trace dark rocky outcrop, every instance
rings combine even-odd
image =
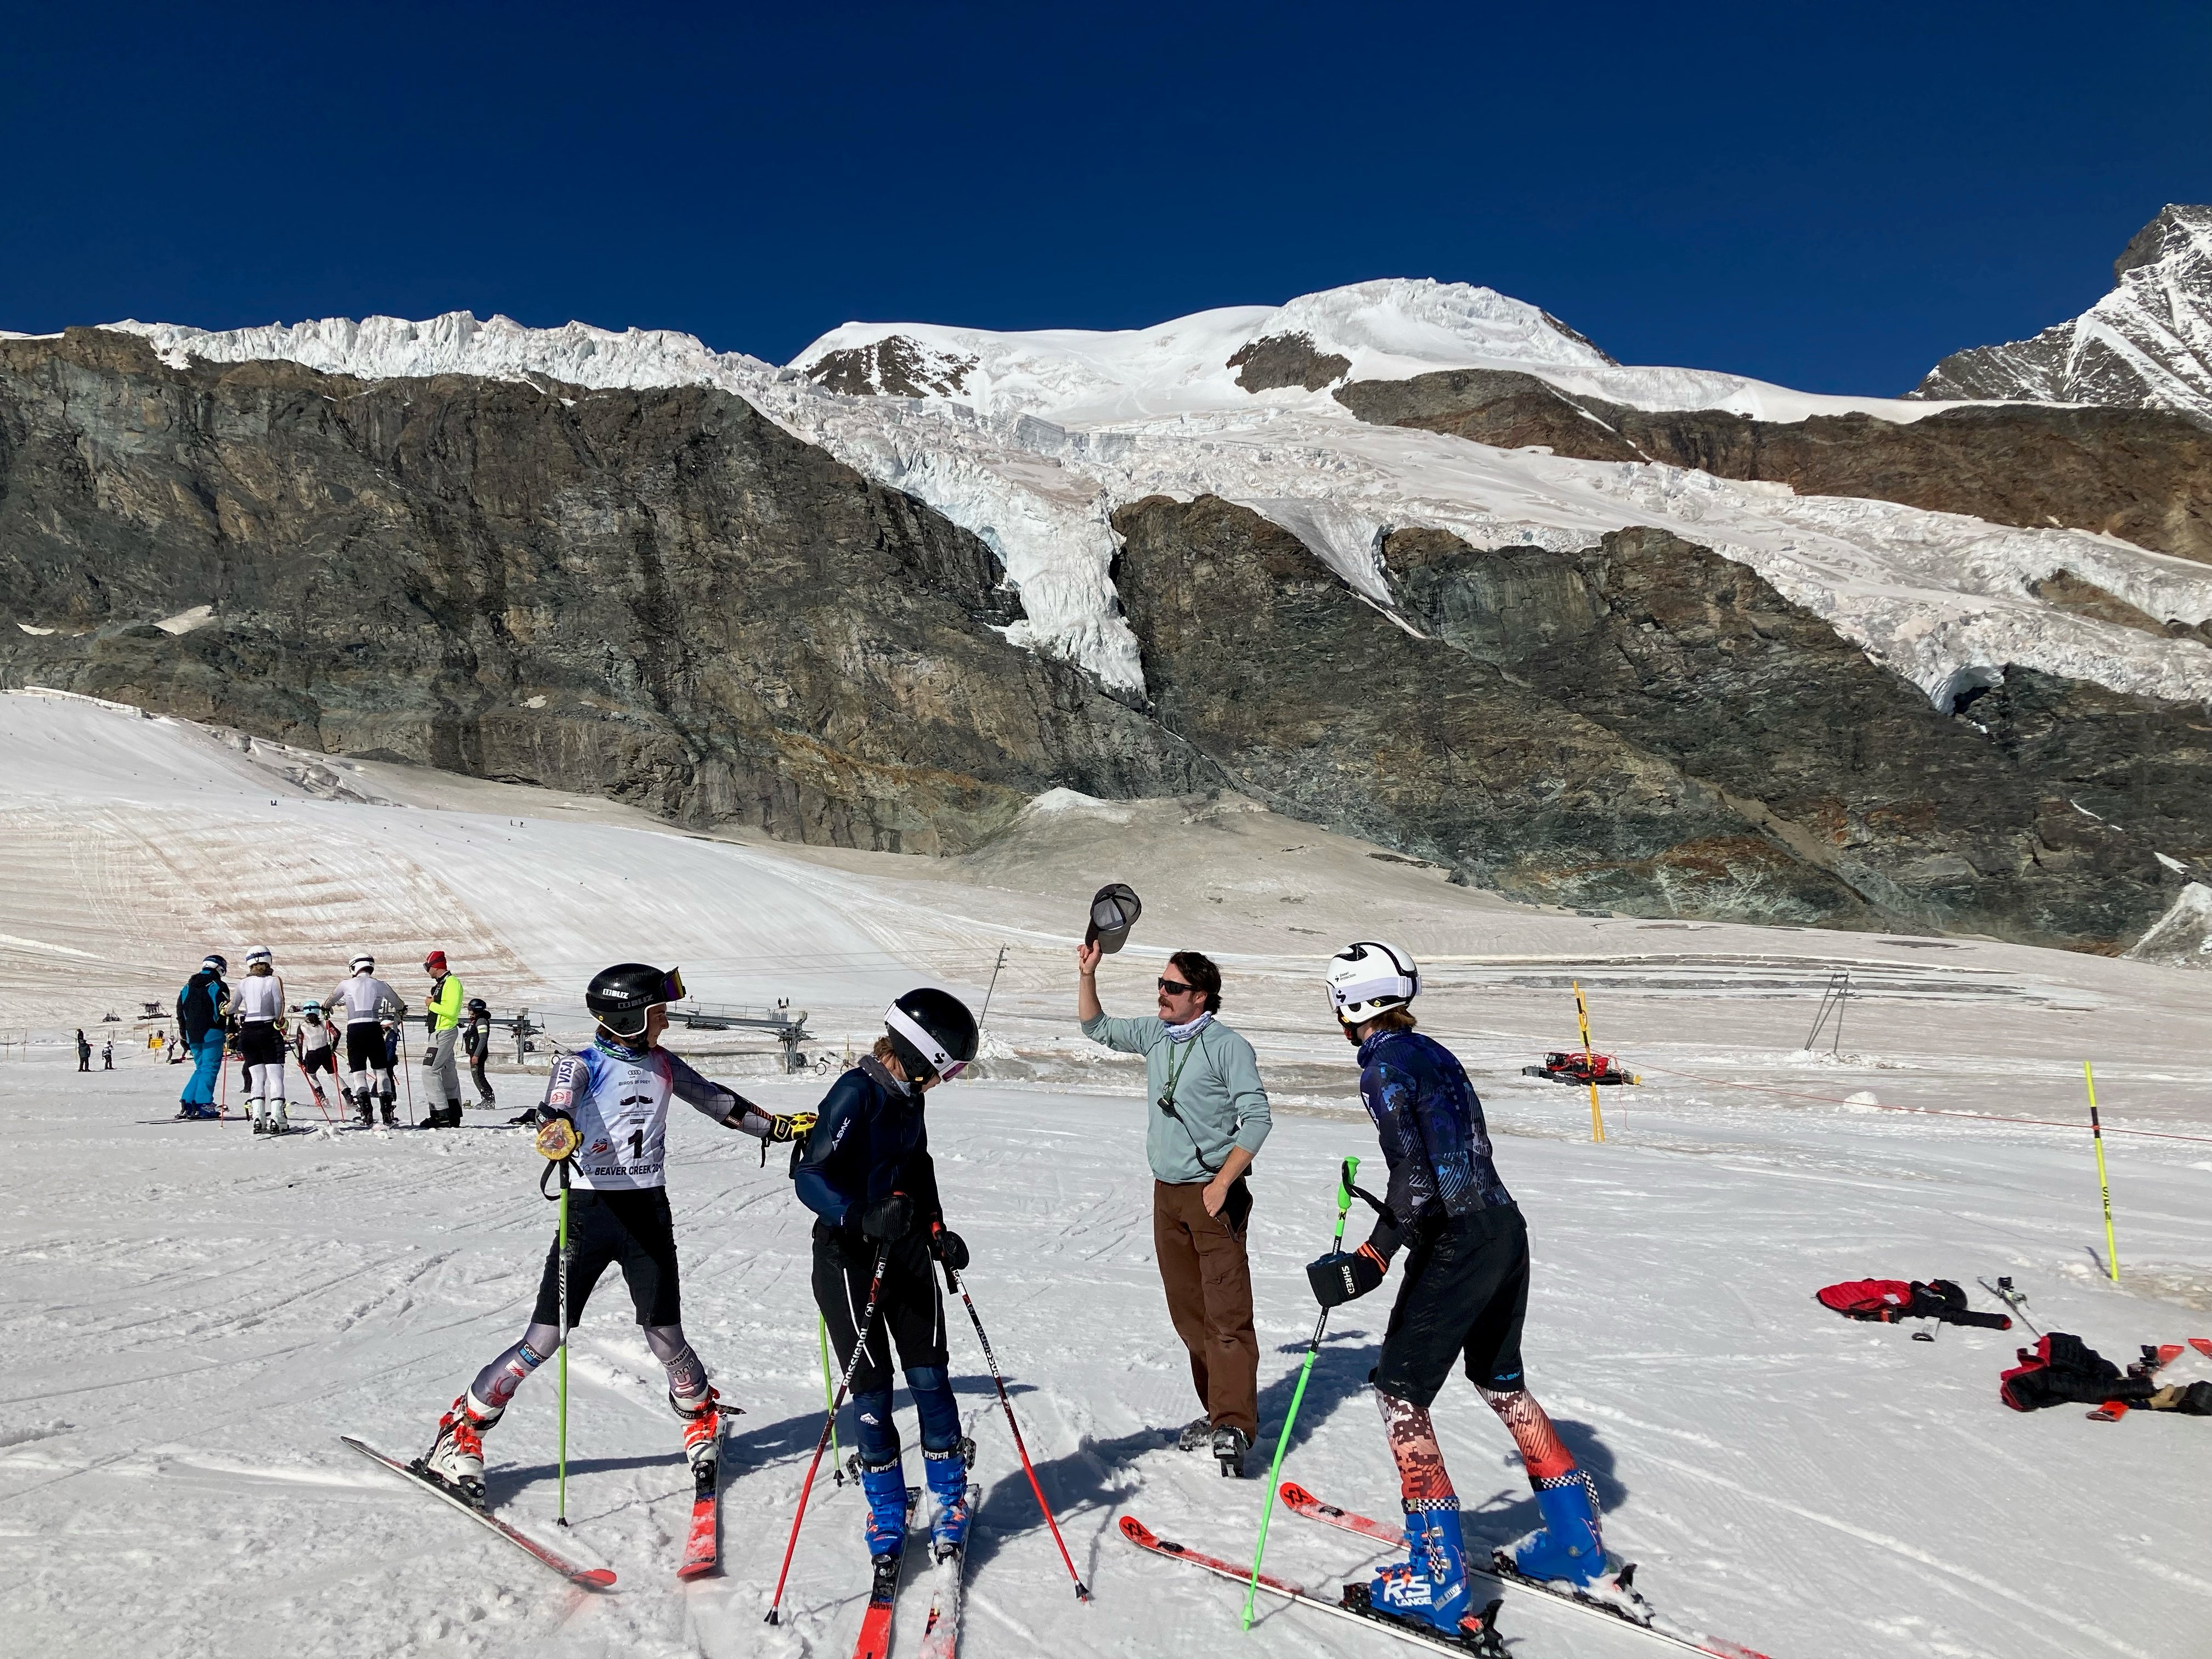
[[[1226,360],[1225,367],[1238,368],[1237,385],[1249,392],[1292,387],[1316,391],[1341,379],[1350,370],[1350,360],[1341,355],[1320,353],[1310,334],[1301,332],[1253,338]]]
[[[1061,784],[1098,795],[1175,793],[1217,782],[1207,765],[1073,670],[1012,647],[992,629],[1018,613],[988,548],[906,496],[872,483],[726,394],[702,388],[598,392],[459,378],[362,384],[278,362],[170,369],[133,337],[75,330],[64,341],[0,341],[0,678],[87,692],[335,753],[398,757],[463,772],[606,794],[687,823],[753,824],[788,838],[921,851],[957,850],[988,836],[1040,788]],[[177,634],[153,624],[203,605],[214,620]]]
[[[1398,532],[1382,548],[1395,601],[1428,640],[1417,640],[1351,592],[1294,538],[1245,509],[1206,498],[1139,502],[1116,516],[1127,540],[1122,586],[1162,720],[1277,807],[1452,864],[1463,878],[1527,898],[1653,914],[1961,929],[2112,951],[2156,920],[2179,884],[2142,836],[2074,811],[2036,753],[2008,751],[1969,722],[1949,717],[1746,568],[1660,531],[1622,531],[1583,553],[1472,549],[1438,531]]]
[[[906,398],[948,397],[963,388],[966,376],[980,362],[973,356],[934,351],[906,337],[893,335],[866,346],[829,351],[805,368],[807,377],[830,392],[850,396],[878,395]]]
[[[1777,424],[1718,410],[1648,411],[1568,393],[1533,375],[1513,371],[1456,370],[1395,381],[1357,381],[1334,394],[1364,421],[1449,433],[1499,447],[1544,445],[1560,455],[1595,460],[1655,462],[1702,469],[1718,477],[1788,483],[1800,494],[1870,497],[2013,525],[2086,529],[2212,563],[2212,431],[2163,410],[2021,405],[1946,410],[1905,425],[1856,414]]]

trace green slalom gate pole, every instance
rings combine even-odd
[[[1281,1466],[1306,1386],[1323,1340],[1329,1311],[1325,1306],[1321,1311],[1274,1452],[1242,1620],[1242,1628],[1248,1632],[1253,1620],[1259,1576]],[[1359,1159],[1347,1157],[1340,1164],[1332,1254],[1340,1249],[1346,1214],[1353,1195],[1352,1188]]]
[[[830,1425],[833,1476],[836,1484],[842,1486],[844,1478],[842,1460],[842,1450],[838,1444],[835,1422],[835,1401],[826,1329],[826,1316],[817,1315],[817,1321],[825,1401],[831,1413]]]

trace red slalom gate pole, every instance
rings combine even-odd
[[[811,1489],[823,1451],[832,1437],[836,1412],[842,1406],[872,1334],[890,1246],[887,1242],[879,1247],[858,1340],[831,1404],[805,1480],[771,1606],[764,1621],[772,1626],[780,1625],[780,1606]]]
[[[1076,1571],[1035,1473],[995,1356],[973,1303],[960,1277],[947,1262],[943,1267],[949,1286],[959,1294],[967,1309],[996,1385],[999,1400],[1006,1414],[1025,1474],[1073,1583],[1079,1599],[1088,1602],[1092,1595]]]

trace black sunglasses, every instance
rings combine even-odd
[[[1171,995],[1180,995],[1187,994],[1193,988],[1188,985],[1165,978],[1161,978],[1157,981],[1159,990]]]

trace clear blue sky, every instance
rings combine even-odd
[[[2168,200],[2212,201],[2212,7],[2198,4],[1346,4],[1060,6],[75,5],[0,1],[0,327],[36,331],[130,316],[217,327],[335,314],[504,312],[528,323],[669,326],[779,361],[843,319],[921,319],[1003,327],[1139,325],[1214,305],[1267,302],[1371,276],[1412,275],[1482,283],[1545,307],[1626,361],[1724,368],[1820,391],[1899,391],[1949,349],[2030,333],[2092,302],[2127,237]]]

